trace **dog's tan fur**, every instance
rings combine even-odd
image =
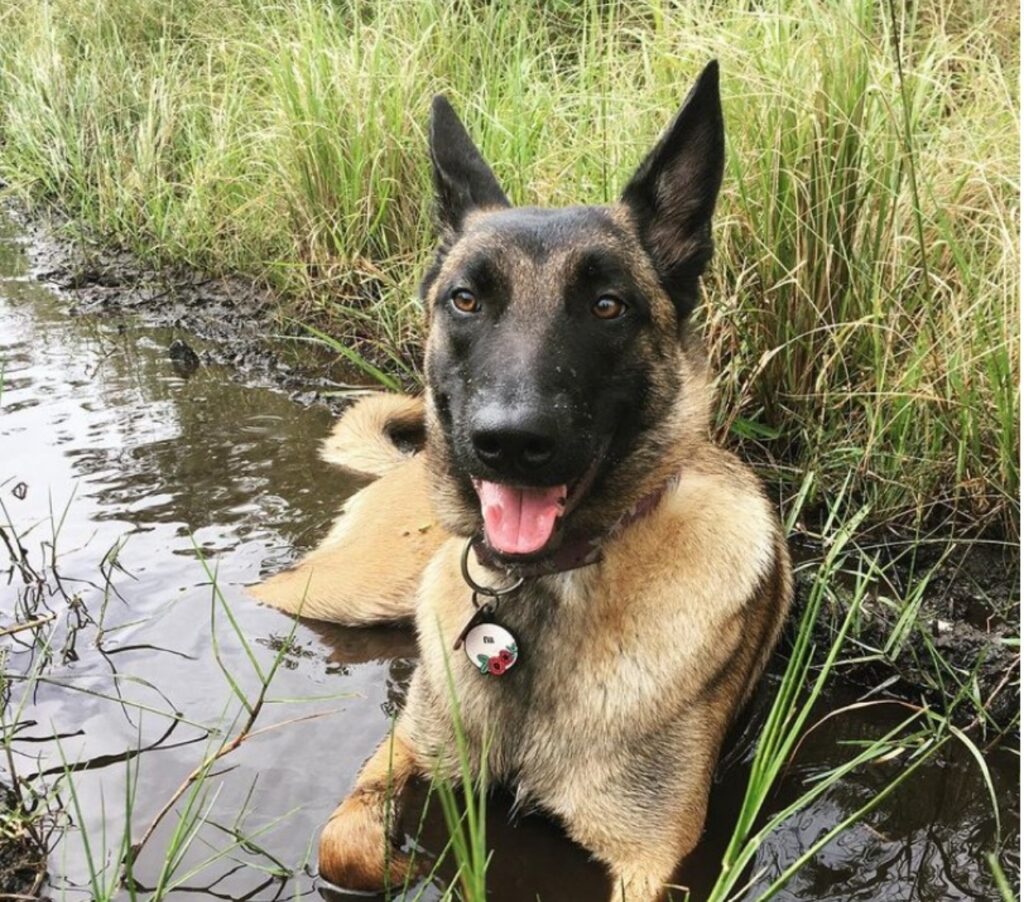
[[[304,613],[355,625],[415,615],[421,657],[393,738],[384,741],[320,837],[320,873],[341,885],[365,888],[386,883],[388,804],[408,779],[436,769],[457,778],[453,693],[472,763],[486,759],[488,774],[512,787],[520,801],[560,817],[570,835],[607,864],[615,883],[613,899],[640,902],[658,900],[679,859],[695,847],[703,828],[711,779],[726,730],[762,672],[789,608],[791,593],[790,562],[778,519],[752,471],[708,439],[712,394],[704,356],[658,273],[659,260],[705,252],[709,236],[663,225],[643,235],[629,207],[619,204],[593,211],[571,237],[587,248],[609,238],[649,304],[650,324],[637,334],[629,353],[646,368],[641,418],[629,450],[615,458],[613,472],[573,510],[568,528],[603,536],[601,563],[530,580],[500,604],[500,619],[519,642],[520,658],[511,677],[487,678],[453,644],[475,611],[459,565],[465,542],[480,529],[480,507],[467,485],[432,391],[421,409],[393,399],[362,402],[344,417],[329,458],[384,475],[353,498],[329,539],[288,574],[272,579],[258,591],[263,599],[293,612],[310,582]],[[444,309],[440,286],[451,283],[469,252],[499,265],[508,288],[506,315],[516,320],[513,354],[541,354],[554,298],[572,270],[573,240],[530,255],[510,240],[518,221],[485,205],[460,220],[458,235],[448,237],[423,294],[427,310]],[[428,384],[448,391],[438,367],[451,362],[452,338],[432,319],[425,354]],[[418,416],[426,418],[426,447],[423,455],[403,460],[387,442],[396,421],[415,431]],[[653,511],[616,529],[615,524],[642,499],[669,485]],[[475,579],[496,584],[504,577],[476,568]],[[674,176],[687,191],[695,183],[685,168]],[[471,155],[471,172],[482,178],[479,162]],[[686,193],[673,210],[688,211]]]
[[[652,900],[680,858],[694,847],[702,829],[711,775],[722,738],[738,699],[745,696],[780,625],[790,581],[769,509],[754,482],[732,458],[709,447],[699,462],[692,462],[677,489],[650,518],[632,526],[608,546],[601,566],[543,579],[515,602],[518,611],[503,611],[503,622],[521,638],[531,671],[529,699],[507,693],[501,682],[482,680],[466,662],[454,659],[455,693],[474,755],[488,748],[488,770],[496,779],[512,781],[521,795],[561,818],[572,836],[610,866],[614,878],[625,885],[627,899]],[[402,723],[416,747],[449,757],[455,746],[448,710],[444,658],[472,610],[457,569],[461,543],[452,540],[429,564],[417,616],[423,654]],[[641,786],[644,803],[637,807],[633,787]]]
[[[395,430],[423,429],[423,400],[393,395],[378,395],[359,402],[343,416],[321,448],[322,458],[351,470],[380,477],[349,499],[324,542],[293,566],[249,590],[254,597],[290,613],[357,626],[411,619],[423,569],[448,536],[439,524],[432,508],[424,458],[401,453],[389,437]]]

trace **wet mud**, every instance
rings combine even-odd
[[[1016,733],[1019,729],[1020,695],[1020,554],[1017,545],[999,540],[972,540],[943,546],[942,556],[927,550],[909,555],[904,542],[880,545],[879,558],[886,561],[884,579],[879,579],[860,602],[851,631],[863,654],[844,669],[844,679],[866,691],[883,691],[885,696],[929,705],[940,711],[948,710],[951,721],[960,727],[975,727],[984,719],[989,733]],[[834,587],[834,600],[816,625],[819,642],[830,643],[853,602],[855,577],[849,575]],[[800,610],[810,591],[812,578],[808,571],[798,572],[796,579],[796,611]],[[917,605],[912,618],[905,618],[905,607],[894,599],[909,599]],[[951,707],[950,699],[959,696],[961,702]]]
[[[64,301],[71,315],[131,317],[134,322],[171,330],[181,344],[175,359],[186,361],[190,352],[196,355],[195,362],[226,367],[232,378],[249,385],[276,388],[304,406],[319,404],[336,411],[345,407],[347,390],[366,384],[364,378],[335,355],[311,341],[309,333],[280,317],[280,307],[269,290],[254,280],[237,277],[215,277],[183,267],[153,268],[130,253],[91,243],[75,232],[59,214],[32,213],[11,198],[0,204],[0,214],[13,223],[22,237],[22,249],[30,277],[49,288]]]

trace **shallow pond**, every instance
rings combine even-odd
[[[238,727],[240,706],[214,652],[213,634],[224,667],[251,698],[259,683],[224,607],[214,604],[209,568],[262,669],[289,643],[257,726],[264,730],[219,762],[199,798],[203,822],[171,877],[177,897],[263,900],[318,896],[311,841],[365,759],[386,732],[415,662],[414,639],[404,630],[356,631],[302,623],[290,641],[291,620],[248,599],[243,588],[321,538],[341,501],[359,485],[317,459],[317,445],[332,423],[325,409],[300,407],[275,391],[242,385],[219,367],[181,368],[167,353],[175,333],[110,316],[68,316],[65,302],[31,277],[15,227],[0,223],[0,525],[19,534],[28,566],[46,578],[37,584],[27,568],[10,567],[1,547],[0,630],[27,618],[55,615],[45,629],[6,635],[7,729],[18,723],[13,760],[19,776],[50,787],[49,808],[73,824],[50,854],[49,898],[91,899],[90,864],[110,884],[128,821],[133,842],[203,756]],[[994,845],[995,822],[982,779],[968,753],[959,751],[920,770],[863,822],[819,852],[776,899],[992,899],[996,894],[983,854]],[[488,839],[495,849],[489,882],[494,900],[595,900],[608,893],[601,870],[540,815],[509,822],[508,802],[497,792],[489,808]],[[853,774],[774,832],[760,848],[750,879],[750,899],[829,827],[864,804],[904,765],[899,761]],[[883,705],[836,717],[812,734],[769,803],[777,811],[800,793],[804,778],[843,761],[852,740],[877,735],[901,716]],[[746,779],[741,763],[719,775],[707,837],[678,875],[698,898],[715,871]],[[1005,748],[987,757],[1002,812],[1004,866],[1017,879],[1018,758]],[[171,812],[147,844],[134,871],[141,888],[156,886],[178,816]],[[435,811],[428,818],[420,844],[436,854],[444,844],[442,819]],[[853,698],[839,686],[828,701],[835,707]],[[74,770],[71,794],[62,761]],[[130,819],[124,803],[129,786],[133,800]],[[38,681],[17,679],[36,669]]]

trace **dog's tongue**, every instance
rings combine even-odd
[[[487,541],[498,552],[508,554],[527,554],[541,550],[550,539],[557,519],[563,512],[567,490],[565,485],[539,488],[517,488],[481,480],[476,486],[481,503]]]

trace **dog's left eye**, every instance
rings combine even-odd
[[[626,304],[618,298],[610,295],[604,295],[597,299],[592,306],[592,312],[598,319],[609,320],[619,318],[625,313],[628,308]]]
[[[472,292],[466,289],[457,289],[451,293],[450,301],[452,306],[461,313],[470,314],[477,313],[481,309],[481,305],[479,301]]]

